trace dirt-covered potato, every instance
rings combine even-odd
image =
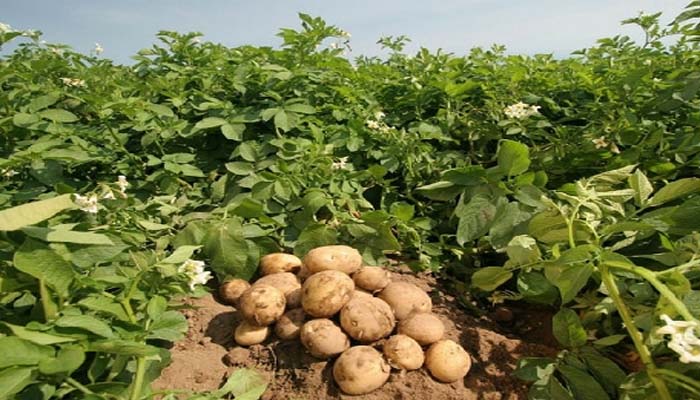
[[[236,306],[240,297],[245,291],[249,289],[251,285],[246,281],[242,279],[233,279],[227,281],[220,285],[219,290],[219,295],[222,301],[227,304],[234,306]]]
[[[334,270],[326,270],[312,275],[305,281],[302,287],[302,306],[305,312],[311,316],[319,318],[332,316],[338,312],[350,299],[354,290],[354,284],[351,278],[344,273]]]
[[[420,312],[413,312],[399,323],[397,331],[401,334],[411,337],[421,345],[428,345],[436,342],[442,339],[445,331],[444,325],[440,319],[432,313]]]
[[[390,373],[390,367],[379,352],[369,346],[354,346],[344,352],[336,361],[333,367],[333,375],[336,382],[342,391],[347,394],[354,395],[365,394],[379,388],[388,380]]]
[[[329,245],[315,248],[309,251],[303,258],[303,264],[311,274],[326,270],[335,270],[343,272],[347,274],[351,274],[358,270],[362,263],[362,258],[359,252],[355,249],[351,247],[343,245]]]
[[[468,353],[458,344],[451,340],[441,340],[431,345],[425,355],[425,365],[430,372],[437,380],[447,383],[454,382],[466,376],[471,366],[471,359]]]
[[[300,269],[302,264],[301,260],[297,257],[291,254],[281,253],[273,253],[265,255],[261,258],[259,264],[262,275],[267,275],[276,273],[285,272],[297,273]]]
[[[352,292],[351,299],[352,300],[359,298],[375,298],[372,294],[362,290],[358,290],[357,288]]]
[[[388,303],[391,307],[397,320],[405,319],[410,313],[415,311],[422,312],[430,312],[432,307],[432,302],[428,294],[415,285],[407,282],[391,282],[379,293],[378,297]]]
[[[285,312],[277,321],[275,327],[275,333],[281,340],[290,340],[298,338],[300,334],[301,328],[306,320],[306,315],[301,307]]]
[[[395,319],[390,306],[381,299],[373,297],[361,297],[350,300],[340,311],[340,323],[344,331],[354,339],[364,343],[369,343],[380,339],[388,335],[392,332],[395,325]]]
[[[269,334],[270,330],[268,326],[259,326],[251,323],[245,320],[243,320],[236,328],[234,332],[234,338],[237,344],[244,346],[248,346],[261,343],[265,341]]]
[[[316,319],[306,322],[302,327],[300,333],[301,342],[311,355],[317,358],[326,359],[339,354],[346,350],[350,345],[349,338],[333,321],[324,318],[322,319]]]
[[[373,293],[384,289],[390,282],[390,272],[381,267],[371,266],[364,266],[352,275],[355,285],[360,288]]]
[[[424,353],[419,343],[410,337],[402,334],[398,334],[391,337],[384,342],[383,348],[383,352],[388,362],[392,367],[397,369],[412,370],[420,368],[424,362]]]
[[[301,284],[298,279],[297,276],[289,272],[281,272],[267,275],[262,277],[255,282],[252,286],[263,285],[267,285],[272,286],[282,291],[285,296],[286,302],[286,307],[289,309],[300,307],[301,303]]]
[[[253,286],[242,294],[239,300],[239,308],[244,318],[255,325],[266,326],[273,323],[284,313],[286,302],[284,294],[278,289],[272,286],[262,284]]]

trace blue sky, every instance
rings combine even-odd
[[[355,0],[351,1],[321,0],[262,0],[252,1],[230,0],[141,0],[2,0],[0,20],[16,29],[38,29],[44,32],[44,40],[68,44],[80,51],[87,52],[98,42],[105,48],[104,56],[125,64],[137,50],[152,45],[157,30],[199,31],[205,34],[204,39],[232,46],[247,44],[277,46],[281,41],[275,35],[281,27],[299,27],[297,11],[323,17],[327,22],[352,33],[352,55],[382,55],[377,39],[387,35],[406,35],[413,40],[407,51],[412,52],[422,46],[433,50],[439,48],[461,55],[476,46],[489,46],[494,43],[506,45],[510,53],[553,53],[558,56],[565,56],[574,50],[594,45],[596,39],[623,33],[641,40],[641,32],[632,26],[620,26],[620,20],[636,15],[640,11],[650,12],[664,11],[664,21],[669,21],[685,7],[690,0],[437,0],[429,1],[407,0]]]

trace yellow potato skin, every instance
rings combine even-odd
[[[302,306],[305,312],[313,317],[319,318],[330,317],[337,313],[352,297],[354,289],[354,283],[349,276],[341,272],[334,270],[326,270],[312,275],[303,283],[301,300]]]
[[[300,333],[300,338],[302,343],[312,356],[321,359],[326,359],[338,355],[350,347],[350,341],[346,334],[331,320],[324,318],[307,321],[302,327]]]
[[[268,285],[261,284],[253,286],[241,295],[239,302],[239,309],[244,318],[252,324],[262,326],[266,326],[272,324],[284,313],[286,302],[284,294],[279,289]]]
[[[243,320],[236,328],[234,332],[234,338],[237,344],[244,346],[248,346],[264,342],[268,337],[270,330],[268,326],[259,326],[252,324],[245,320]]]
[[[219,297],[224,303],[229,305],[236,306],[240,297],[246,290],[250,288],[250,283],[242,279],[233,279],[225,282],[219,286]]]
[[[286,307],[290,309],[299,307],[301,304],[301,284],[297,276],[290,272],[280,272],[263,276],[251,286],[266,285],[273,286],[284,293],[286,301]]]
[[[333,367],[333,375],[335,381],[344,393],[352,395],[357,395],[369,393],[379,388],[388,380],[391,369],[381,354],[370,346],[354,346],[345,351],[336,361]]]
[[[431,313],[419,312],[413,312],[406,318],[400,322],[397,329],[398,333],[411,337],[421,345],[429,345],[442,339],[445,331],[444,325],[440,319],[435,315]]]
[[[425,355],[425,365],[433,377],[439,381],[449,383],[457,381],[465,377],[471,368],[471,359],[468,353],[458,344],[451,340],[441,340],[431,345]]]
[[[324,246],[315,248],[309,251],[303,258],[303,266],[312,274],[326,270],[335,270],[343,272],[347,274],[351,274],[360,269],[362,262],[362,257],[358,251],[350,246],[340,245],[333,245],[329,246]]]
[[[283,253],[271,253],[264,256],[260,259],[259,265],[262,275],[268,275],[276,273],[285,272],[297,273],[300,270],[302,263],[301,259],[291,254]]]
[[[354,339],[363,343],[370,343],[387,336],[392,332],[395,326],[395,319],[390,306],[381,299],[373,297],[361,297],[350,300],[340,311],[340,322],[344,331]]]
[[[385,288],[390,283],[391,279],[389,271],[381,267],[373,266],[363,266],[356,272],[352,276],[354,282],[357,287],[372,293],[377,292]]]
[[[397,369],[412,370],[418,369],[423,365],[425,358],[424,353],[419,343],[410,337],[402,334],[398,334],[391,337],[384,342],[383,348],[383,352],[387,360],[392,367]]]
[[[275,325],[275,333],[281,340],[290,340],[297,339],[300,334],[301,328],[306,320],[306,315],[301,308],[295,308],[284,313],[277,321]]]
[[[402,320],[409,316],[411,312],[430,312],[432,308],[432,302],[427,293],[415,285],[407,282],[390,282],[377,296],[387,302],[392,308],[397,320]]]

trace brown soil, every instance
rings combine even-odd
[[[406,271],[394,272],[394,279],[412,282],[430,292],[434,303],[433,311],[446,325],[446,337],[461,344],[472,355],[473,365],[465,379],[451,384],[440,383],[434,380],[425,369],[401,373],[395,370],[386,384],[372,393],[361,396],[348,396],[341,393],[331,378],[332,363],[312,358],[298,341],[285,342],[272,338],[263,344],[246,348],[237,346],[233,340],[233,330],[240,318],[234,308],[219,303],[211,295],[198,299],[191,299],[187,302],[197,308],[183,311],[189,322],[188,336],[172,348],[172,363],[154,384],[155,390],[172,389],[199,391],[217,389],[233,370],[241,367],[254,368],[266,375],[270,383],[262,399],[299,400],[343,399],[364,400],[388,400],[507,399],[527,399],[527,385],[512,375],[518,360],[528,356],[552,356],[556,351],[551,344],[551,328],[545,323],[551,320],[551,313],[526,309],[501,309],[479,318],[465,314],[458,304],[430,274],[415,275]]]

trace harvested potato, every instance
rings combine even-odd
[[[276,323],[275,328],[275,332],[278,337],[283,340],[289,340],[299,338],[301,328],[306,320],[306,315],[302,308],[296,308],[288,311],[281,316]]]
[[[319,318],[332,316],[338,312],[350,299],[354,290],[354,284],[351,278],[347,275],[339,271],[333,270],[328,270],[311,275],[304,283],[302,287],[302,306],[305,312],[311,316]]]
[[[350,345],[349,339],[345,333],[331,320],[323,318],[324,319],[316,319],[306,322],[302,327],[300,333],[300,338],[302,343],[312,356],[322,359],[326,359],[339,354],[346,350]]]
[[[333,375],[336,382],[342,391],[347,394],[354,395],[365,394],[379,388],[388,380],[390,373],[390,367],[379,352],[369,346],[355,346],[345,351],[336,361],[333,367]]]
[[[374,298],[374,296],[372,294],[362,290],[355,289],[352,293],[351,297],[351,301],[352,300],[359,298]]]
[[[381,299],[373,297],[361,297],[350,300],[340,311],[340,322],[344,331],[349,334],[352,338],[364,343],[372,342],[387,336],[392,332],[395,325],[395,321],[393,313],[390,306]]]
[[[440,319],[432,313],[420,312],[413,312],[406,318],[399,323],[397,333],[411,337],[421,345],[428,345],[436,342],[442,339],[445,331],[444,325]]]
[[[270,331],[268,326],[259,326],[251,323],[245,320],[244,320],[235,328],[234,337],[236,343],[242,346],[248,346],[264,342],[268,336]]]
[[[427,351],[425,357],[425,365],[430,372],[437,380],[447,383],[454,382],[466,376],[471,366],[471,359],[468,353],[458,344],[451,340],[441,340],[431,345]]]
[[[356,286],[369,292],[373,293],[384,289],[390,282],[390,272],[381,267],[371,266],[364,266],[352,275],[353,280]]]
[[[227,304],[234,306],[236,306],[240,297],[251,285],[246,281],[242,279],[233,279],[227,281],[220,285],[219,290],[219,294],[222,301]]]
[[[282,291],[285,296],[286,302],[286,307],[290,309],[299,307],[301,303],[301,284],[298,279],[297,276],[289,272],[281,272],[267,275],[257,280],[252,286],[263,285],[267,285],[272,286]]]
[[[259,265],[262,274],[266,275],[283,272],[297,273],[300,269],[302,264],[301,260],[297,257],[291,254],[281,253],[272,253],[264,256],[260,259]]]
[[[347,274],[351,274],[359,269],[362,263],[362,258],[359,252],[355,249],[351,247],[343,245],[332,245],[330,246],[324,246],[315,248],[309,251],[303,259],[303,264],[308,270],[312,274],[322,271],[329,270],[335,270],[343,272]]]
[[[239,308],[244,318],[250,322],[257,325],[264,326],[270,325],[274,322],[284,313],[286,302],[284,294],[278,289],[272,286],[261,284],[253,286],[242,294],[239,300]]]
[[[409,336],[398,334],[389,338],[383,345],[383,352],[388,361],[391,366],[397,369],[412,370],[420,368],[424,362],[424,353],[419,343]]]
[[[391,306],[397,320],[405,319],[410,313],[415,311],[422,312],[429,312],[432,307],[432,302],[428,294],[415,285],[407,282],[391,282],[379,293],[378,297],[387,302]]]

